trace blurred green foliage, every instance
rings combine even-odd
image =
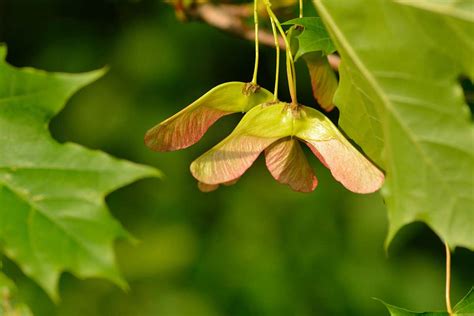
[[[253,67],[253,44],[227,35],[200,23],[182,24],[176,21],[172,8],[157,0],[130,1],[120,0],[0,0],[0,42],[7,42],[9,49],[9,62],[17,66],[31,66],[52,71],[80,72],[108,65],[110,70],[107,76],[75,96],[50,126],[54,137],[61,141],[73,141],[124,158],[158,167],[167,174],[164,180],[145,180],[111,194],[108,198],[112,211],[139,241],[136,245],[121,241],[116,246],[119,264],[131,287],[127,294],[103,280],[79,280],[68,274],[62,277],[60,286],[62,301],[56,307],[40,289],[24,276],[12,262],[5,262],[6,273],[18,283],[21,294],[38,316],[99,316],[108,315],[129,316],[300,315],[386,315],[385,308],[371,297],[377,297],[414,310],[444,309],[444,246],[426,226],[415,224],[403,229],[386,255],[383,244],[387,228],[385,209],[380,195],[358,196],[345,190],[316,159],[311,159],[321,183],[313,194],[295,193],[273,181],[260,158],[236,185],[208,194],[200,193],[188,169],[190,162],[226,135],[238,121],[238,115],[226,118],[216,124],[200,143],[186,150],[172,153],[152,153],[143,144],[143,135],[147,129],[185,106],[215,85],[232,80],[249,81]],[[453,301],[457,301],[468,291],[474,280],[474,257],[468,250],[458,249],[453,258]],[[264,48],[259,83],[272,89],[273,49]],[[299,65],[299,85],[301,102],[314,107],[305,68]]]

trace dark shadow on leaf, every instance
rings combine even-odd
[[[459,78],[459,82],[463,90],[464,96],[465,96],[465,100],[469,107],[470,111],[470,115],[471,121],[474,121],[473,113],[474,107],[474,85],[472,81],[468,78],[463,76]]]

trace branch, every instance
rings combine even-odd
[[[181,15],[202,21],[216,28],[244,39],[253,41],[255,37],[255,32],[245,24],[244,19],[252,15],[252,9],[247,5],[217,4],[203,3],[205,4],[197,4],[189,8],[185,8],[176,6],[175,9],[181,13]],[[275,43],[273,35],[271,32],[264,30],[259,30],[259,42],[265,45],[274,47]],[[340,62],[339,56],[333,54],[328,56],[329,63],[334,70],[338,70]],[[285,43],[282,37],[280,35],[279,38],[280,47],[286,49]]]

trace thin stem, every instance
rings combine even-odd
[[[268,0],[264,0],[265,2],[266,8],[269,15],[273,20],[285,43],[286,47],[286,63],[288,83],[293,106],[297,106],[296,84],[296,80],[294,70],[293,72],[294,66],[294,62],[293,57],[291,51],[291,47],[289,43],[288,39],[278,19],[274,13],[271,9],[271,5]]]
[[[253,12],[254,16],[255,34],[255,63],[253,76],[252,81],[253,85],[257,83],[257,78],[259,62],[259,36],[258,32],[259,30],[258,9],[258,0],[254,0],[254,8]]]
[[[291,66],[292,76],[294,85],[295,95],[296,93],[296,73],[295,64],[292,56],[290,52],[291,58]],[[290,29],[289,34],[291,38],[291,36],[290,34],[292,33],[293,29]],[[290,51],[291,53],[291,48]]]
[[[276,54],[276,63],[275,80],[274,97],[274,101],[277,101],[278,99],[279,77],[280,61],[280,47],[279,43],[277,30],[276,28],[274,18],[270,17],[271,24],[275,42]]]
[[[292,102],[292,104],[297,104],[296,92],[295,83],[294,85],[295,79],[293,76],[292,64],[291,59],[290,57],[291,53],[289,48],[287,48],[286,57],[286,69],[290,94]]]
[[[299,0],[299,18],[302,18],[303,16],[303,0]]]
[[[451,255],[449,247],[447,243],[445,241],[446,259],[446,285],[445,294],[446,304],[447,310],[450,316],[453,312],[452,311],[450,296],[451,280]]]

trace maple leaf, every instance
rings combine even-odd
[[[5,62],[6,47],[0,45],[0,240],[4,254],[16,262],[24,273],[40,284],[53,299],[58,299],[57,285],[61,272],[68,271],[79,277],[104,277],[123,287],[127,286],[116,268],[113,244],[117,238],[129,236],[117,220],[111,216],[104,201],[104,196],[114,190],[141,178],[161,175],[156,169],[116,159],[102,152],[89,150],[73,143],[61,144],[52,139],[48,127],[49,120],[62,109],[67,99],[79,89],[100,77],[105,71],[75,74],[49,73],[28,68],[21,69],[10,66]]]

